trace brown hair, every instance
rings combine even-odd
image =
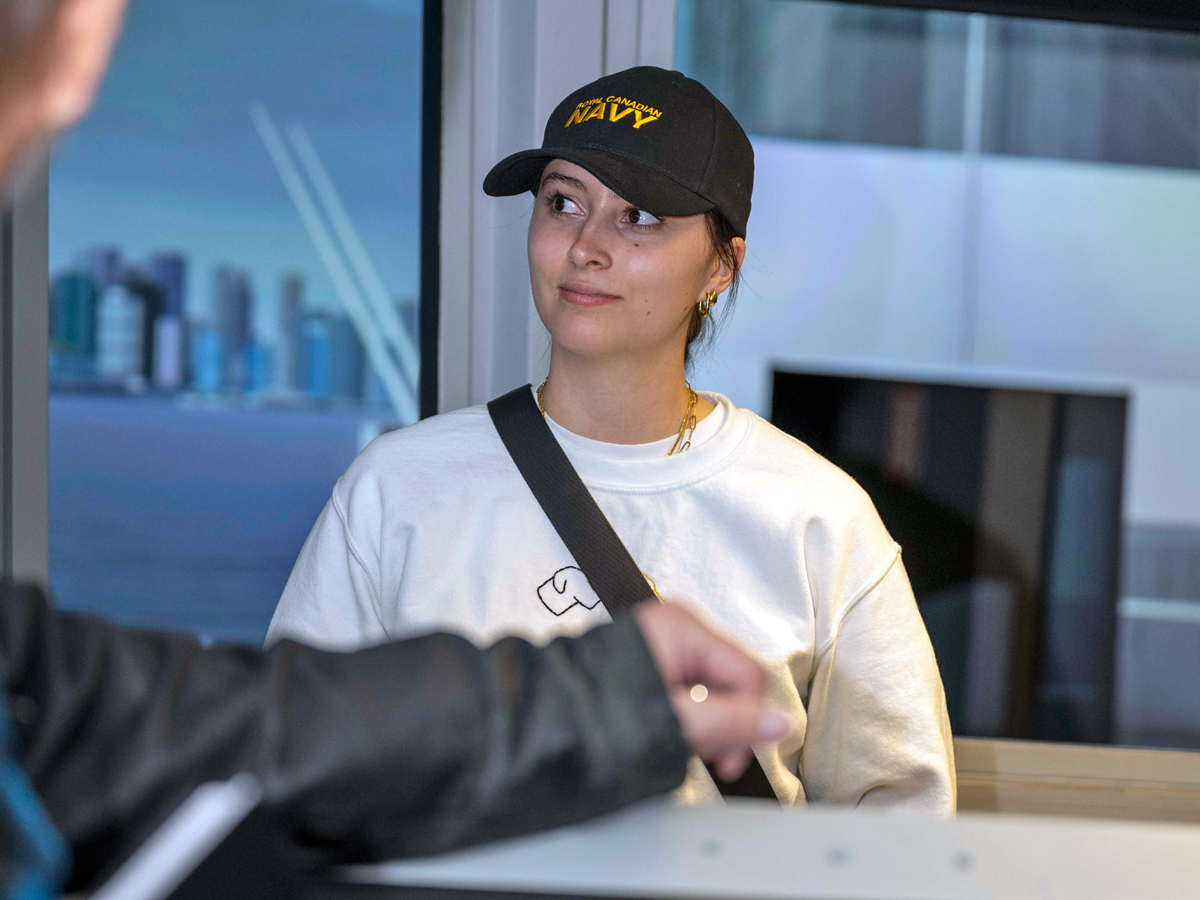
[[[722,320],[734,304],[741,282],[741,276],[733,242],[737,235],[732,225],[717,209],[711,209],[705,215],[708,234],[714,251],[720,260],[734,272],[734,276],[725,294],[721,314]],[[687,332],[685,350],[685,365],[690,364],[693,344],[700,339],[702,345],[711,341],[717,329],[713,312],[704,318],[700,317],[698,306],[693,306]]]

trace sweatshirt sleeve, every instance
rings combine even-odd
[[[933,651],[897,549],[891,559],[882,573],[856,596],[849,598],[824,645],[817,648],[809,690],[807,731],[800,761],[800,775],[811,802],[895,808],[946,816],[955,813],[956,793],[952,741],[943,688]]]
[[[268,648],[284,638],[325,649],[346,650],[383,643],[390,639],[381,615],[377,569],[354,540],[348,526],[345,504],[339,492],[343,485],[339,482],[305,542],[294,566],[272,618],[266,638]]]
[[[453,635],[432,635],[349,653],[329,653],[283,640],[271,650],[202,646],[187,636],[127,630],[100,620],[52,611],[35,588],[0,587],[0,673],[3,690],[25,710],[18,728],[21,760],[52,819],[73,848],[74,864],[67,890],[90,887],[113,860],[123,858],[198,785],[248,771],[265,787],[264,806],[297,859],[316,864],[431,853],[577,821],[677,787],[686,771],[688,752],[652,658],[632,617],[539,649],[519,639],[506,639],[484,651]]]

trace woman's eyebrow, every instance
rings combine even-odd
[[[554,172],[545,176],[541,183],[539,189],[549,183],[557,181],[581,191],[586,191],[586,186],[583,181],[577,178],[561,173]]]

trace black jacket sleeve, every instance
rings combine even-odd
[[[484,651],[453,635],[432,635],[348,654],[321,652],[286,640],[270,650],[203,646],[185,636],[127,630],[99,620],[53,611],[34,587],[0,588],[0,669],[17,724],[22,760],[50,814],[74,849],[74,866],[68,889],[88,887],[113,859],[125,856],[199,784],[250,771],[262,780],[268,813],[283,826],[290,849],[307,862],[357,861],[427,853],[576,821],[672,789],[683,779],[688,753],[661,682],[635,622],[628,618],[575,639],[558,639],[543,650],[509,638]]]

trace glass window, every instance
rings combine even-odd
[[[958,732],[1200,748],[1200,655],[1200,303],[1200,35],[800,0],[679,0],[676,64],[711,87],[752,134],[757,171],[743,292],[714,349],[697,360],[695,379],[769,415],[858,474],[906,550],[917,591],[946,675]],[[1002,703],[982,673],[1007,672]]]
[[[53,151],[50,196],[51,337],[51,588],[60,605],[107,614],[125,622],[182,629],[216,637],[260,641],[302,542],[340,474],[371,436],[416,419],[422,6],[419,0],[161,0],[135,4],[94,110]]]
[[[828,2],[680,2],[677,64],[720,96],[750,134],[960,150],[962,134],[963,70],[967,21],[964,15],[866,7]]]
[[[989,19],[985,52],[988,60],[983,143],[986,152],[1014,155],[1200,169],[1200,40],[1196,35],[1040,21]]]

